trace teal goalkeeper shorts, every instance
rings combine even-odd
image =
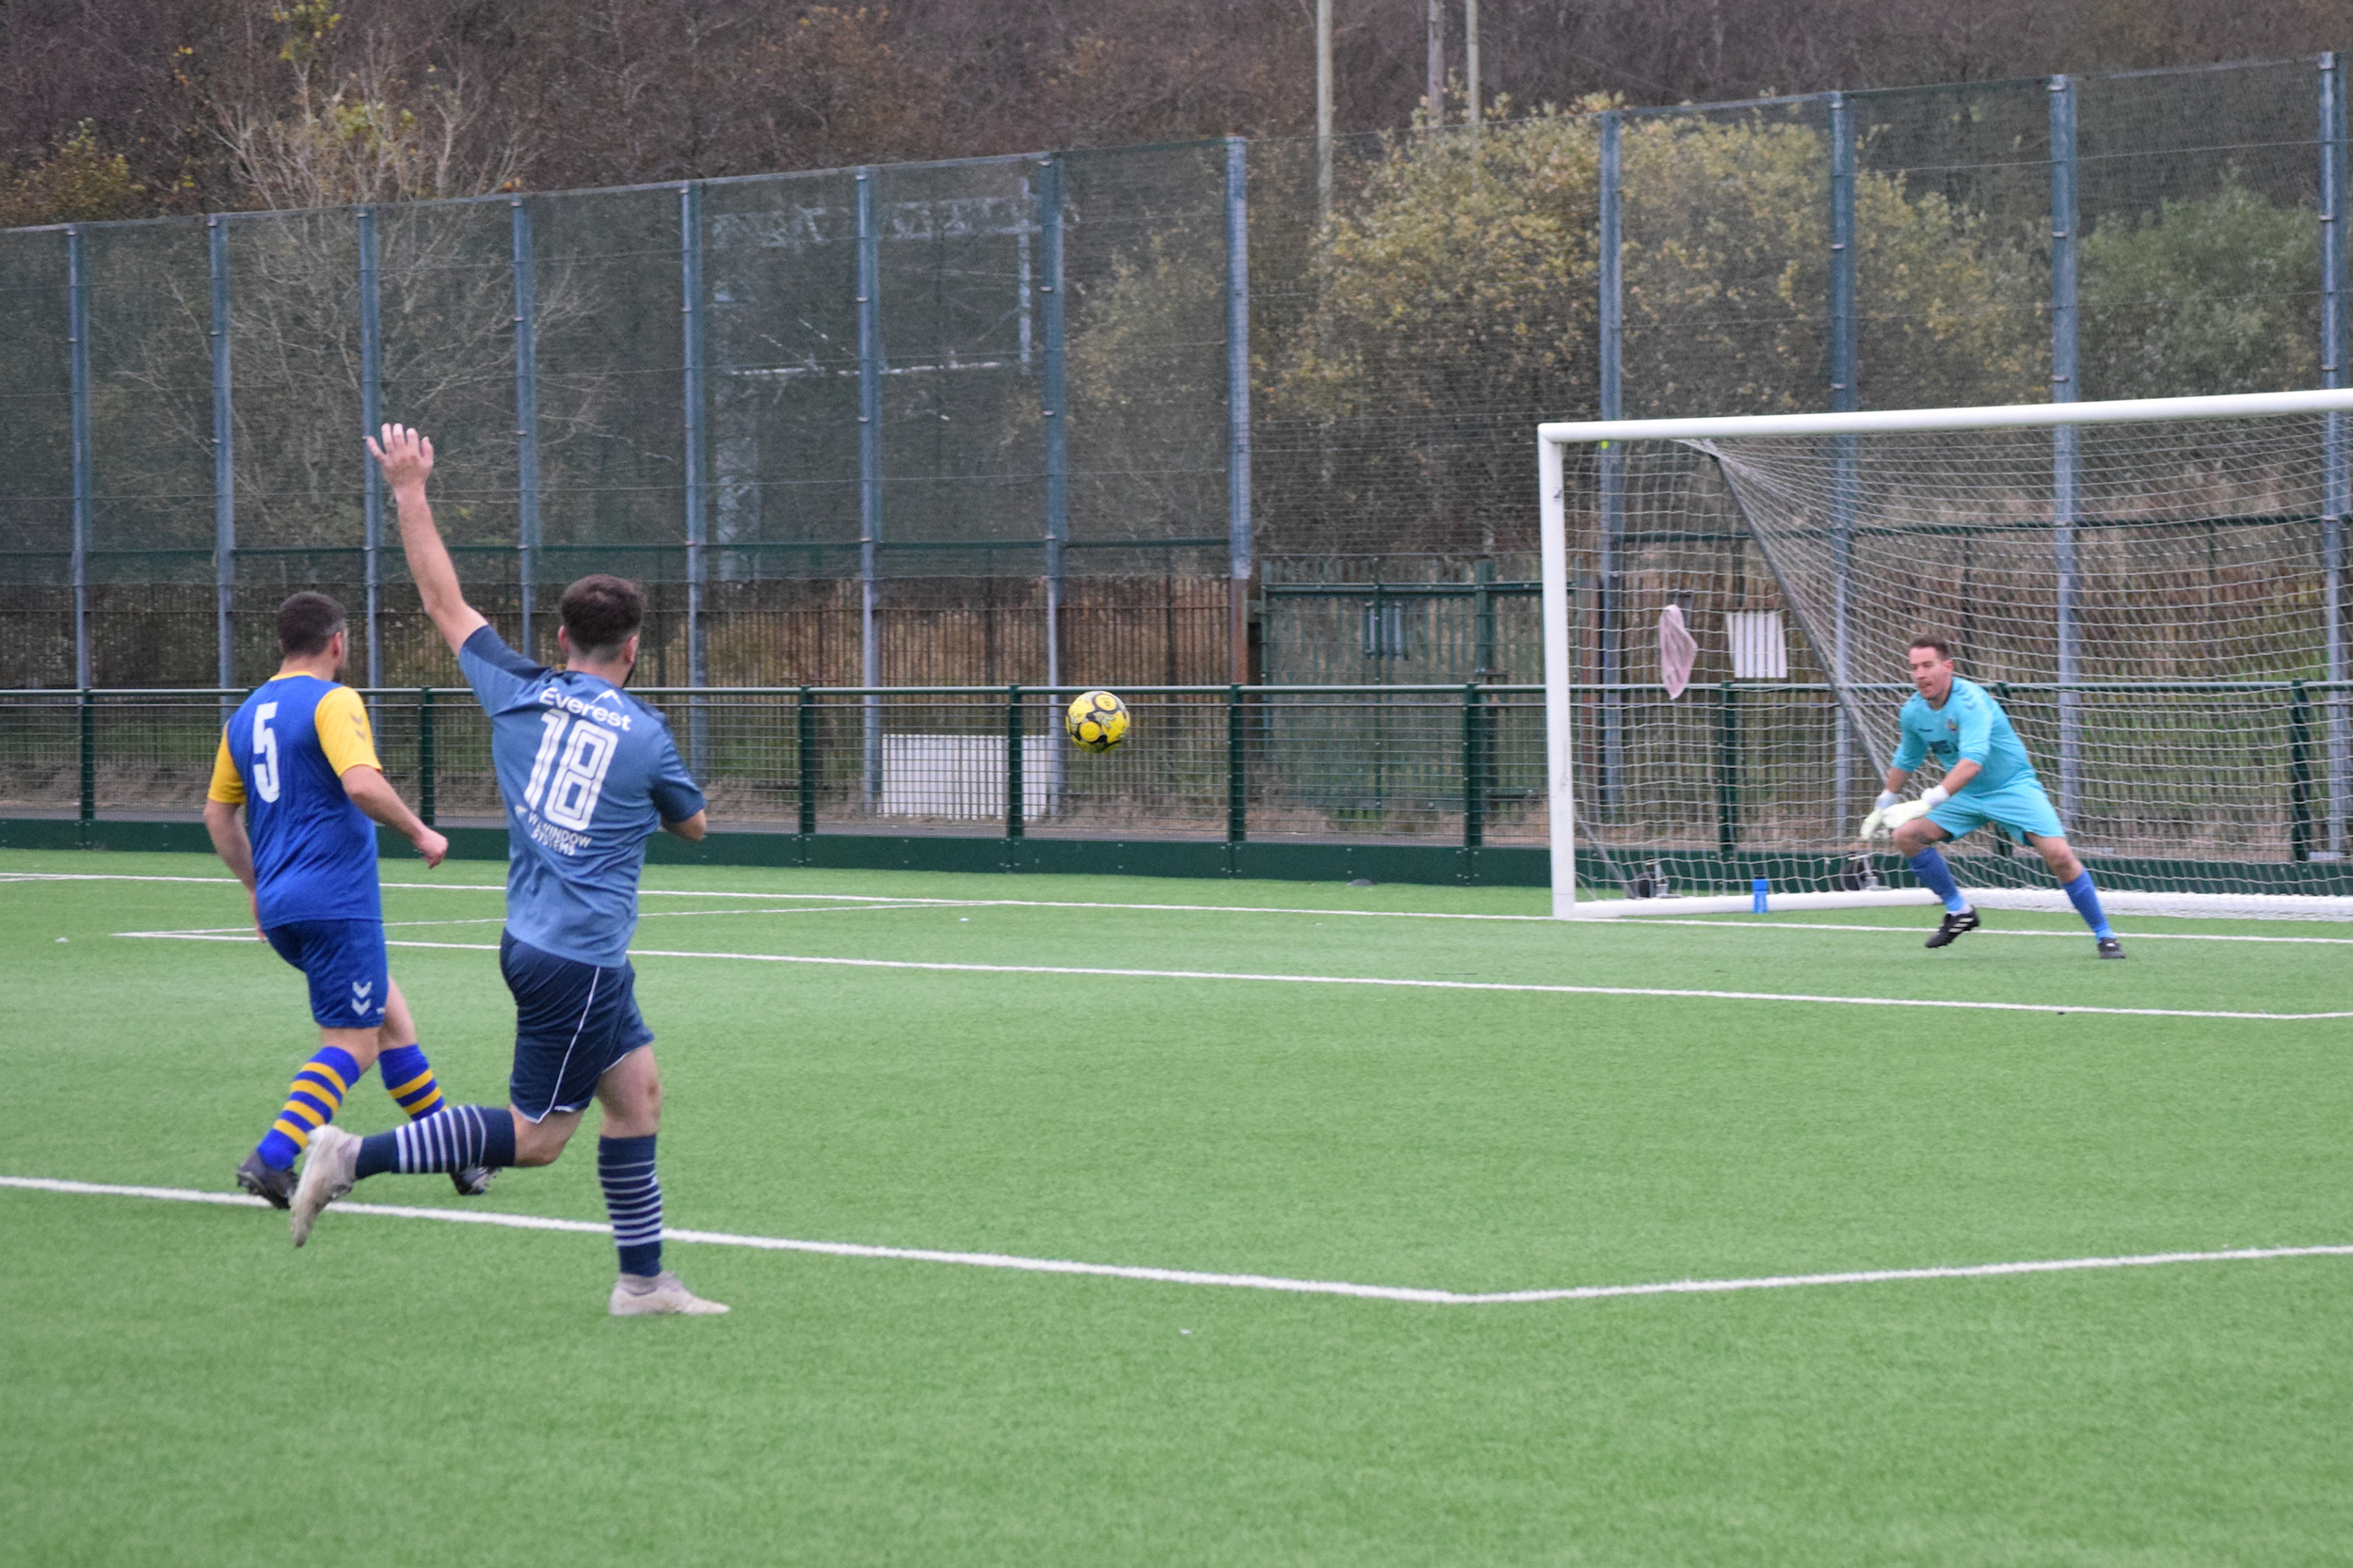
[[[2064,829],[2056,809],[2037,779],[2029,776],[1994,790],[1968,788],[1930,809],[1927,817],[1957,840],[1990,822],[1996,823],[2022,838],[2029,834],[2041,838],[2064,838]]]

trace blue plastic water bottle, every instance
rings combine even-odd
[[[1769,890],[1769,879],[1760,877],[1753,879],[1752,885],[1753,898],[1752,913],[1763,914],[1768,912],[1768,897]]]

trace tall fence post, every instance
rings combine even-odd
[[[1022,688],[1017,683],[1007,686],[1005,723],[1005,837],[1010,842],[1024,838],[1024,787],[1023,770],[1025,743]]]
[[[860,685],[869,689],[863,700],[863,791],[868,810],[878,808],[882,787],[882,715],[879,696],[874,693],[882,679],[878,629],[879,552],[883,521],[881,462],[881,384],[883,355],[879,317],[879,262],[875,195],[877,170],[869,166],[856,173],[856,291],[859,409],[860,539]]]
[[[1736,687],[1729,680],[1719,685],[1717,792],[1719,849],[1721,857],[1729,862],[1736,852],[1738,838],[1739,798],[1739,734]]]
[[[1852,412],[1860,408],[1855,195],[1857,143],[1851,103],[1844,93],[1833,93],[1830,105],[1831,161],[1830,375],[1833,411]],[[1859,507],[1858,439],[1845,435],[1834,438],[1832,500],[1833,605],[1832,647],[1827,650],[1833,687],[1834,759],[1834,819],[1842,824],[1853,817],[1852,795],[1861,736],[1856,733],[1844,702],[1837,700],[1851,681],[1851,594],[1853,533]]]
[[[1600,686],[1601,752],[1600,803],[1607,808],[1619,798],[1624,759],[1620,686],[1622,676],[1617,573],[1623,522],[1623,457],[1614,443],[1605,443],[1595,456],[1598,471],[1599,533],[1595,571],[1596,682]],[[1604,421],[1623,418],[1622,357],[1622,114],[1609,110],[1601,115],[1598,180],[1598,414]]]
[[[234,684],[233,615],[235,576],[235,518],[229,261],[226,219],[217,214],[206,217],[210,291],[210,326],[213,469],[214,475],[216,685],[227,689]]]
[[[85,683],[78,694],[78,765],[79,780],[78,821],[82,824],[79,837],[84,843],[88,841],[90,824],[96,821],[96,710],[94,691]]]
[[[1475,680],[1464,686],[1462,723],[1463,813],[1463,849],[1474,852],[1482,846],[1485,790],[1482,747],[1483,711],[1481,688]],[[1466,875],[1472,868],[1467,861],[1465,868]]]
[[[536,400],[535,246],[531,213],[524,198],[510,199],[518,496],[518,557],[520,645],[527,657],[536,657],[534,641],[537,556],[540,540],[540,479]]]
[[[2074,687],[2080,680],[2075,525],[2078,513],[2078,432],[2074,426],[2058,426],[2053,432],[2053,503],[2060,812],[2073,824],[2082,799],[2081,698]],[[2049,81],[2050,194],[2052,227],[2052,400],[2057,404],[2077,402],[2078,275],[2076,105],[2073,81],[2063,74]]]
[[[2312,858],[2313,833],[2311,703],[2306,681],[2299,680],[2291,681],[2288,720],[2288,833],[2291,860],[2305,863]]]
[[[1228,685],[1226,699],[1226,813],[1227,873],[1236,874],[1232,849],[1247,840],[1247,799],[1246,717],[1241,682]]]
[[[2345,539],[2348,515],[2353,513],[2353,440],[2349,440],[2347,415],[2332,412],[2323,416],[2324,495],[2322,527],[2324,680],[2332,687],[2325,696],[2327,852],[2335,857],[2346,855],[2348,816],[2353,816],[2353,696],[2345,689],[2348,667],[2345,618]],[[2339,54],[2329,51],[2319,57],[2320,232],[2322,291],[2321,360],[2325,388],[2339,389],[2353,383],[2353,366],[2348,366],[2347,262],[2347,152],[2346,96]]]
[[[72,491],[71,565],[74,648],[75,685],[88,689],[92,683],[92,656],[88,604],[88,557],[91,545],[93,495],[91,435],[88,263],[83,228],[74,224],[67,228]]]
[[[437,810],[437,745],[435,693],[430,684],[418,689],[418,768],[419,817],[427,826],[435,825]]]
[[[376,436],[380,424],[382,359],[378,240],[375,209],[363,205],[354,212],[358,234],[360,344],[360,413],[363,439]],[[379,467],[362,449],[363,552],[364,623],[367,645],[367,682],[371,689],[381,688],[383,672],[380,630],[382,600],[381,561],[382,489]]]
[[[1061,686],[1062,608],[1068,520],[1068,481],[1064,230],[1063,163],[1058,155],[1043,158],[1038,182],[1043,345],[1042,401],[1045,480],[1046,629],[1047,686]]]
[[[685,481],[684,512],[687,589],[686,627],[689,685],[700,689],[707,681],[703,621],[706,564],[707,422],[706,351],[700,184],[689,180],[680,185],[681,292],[683,296],[682,393]],[[697,779],[708,770],[708,715],[700,696],[689,698],[689,767]]]
[[[1247,142],[1241,137],[1227,137],[1225,165],[1226,332],[1226,376],[1228,406],[1229,666],[1231,680],[1244,684],[1248,681],[1247,603],[1253,572],[1252,462],[1251,439],[1249,231],[1247,195]]]
[[[805,839],[816,834],[819,776],[817,706],[814,691],[806,684],[799,689],[796,715],[796,779],[797,832]]]

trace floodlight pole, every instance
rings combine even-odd
[[[1466,121],[1475,136],[1480,133],[1481,122],[1480,71],[1479,0],[1465,0]]]
[[[2073,688],[2081,679],[2077,617],[2078,575],[2075,529],[2079,507],[2078,430],[2071,424],[2053,429],[2053,500],[2056,637],[2058,713],[2059,811],[2073,825],[2083,794],[2080,696]],[[2049,81],[2050,190],[2052,227],[2052,403],[2068,405],[2078,401],[2077,156],[2074,83],[2063,74]]]
[[[234,685],[233,611],[235,575],[235,530],[229,264],[226,218],[219,214],[207,216],[214,474],[216,684],[225,689]]]
[[[1319,207],[1319,221],[1327,221],[1330,216],[1333,176],[1332,157],[1334,126],[1333,101],[1334,92],[1332,0],[1315,0],[1316,93],[1316,134]]]
[[[1426,127],[1435,131],[1446,123],[1443,99],[1444,68],[1443,18],[1440,0],[1426,0],[1425,30],[1427,88],[1426,94]]]

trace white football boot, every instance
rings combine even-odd
[[[671,1314],[683,1315],[724,1315],[731,1309],[726,1304],[694,1296],[673,1272],[667,1271],[651,1277],[626,1273],[619,1274],[610,1298],[610,1313],[616,1317]]]
[[[290,1207],[290,1229],[294,1246],[304,1246],[319,1213],[331,1203],[348,1193],[356,1183],[356,1160],[362,1139],[328,1123],[311,1134],[300,1176]]]

